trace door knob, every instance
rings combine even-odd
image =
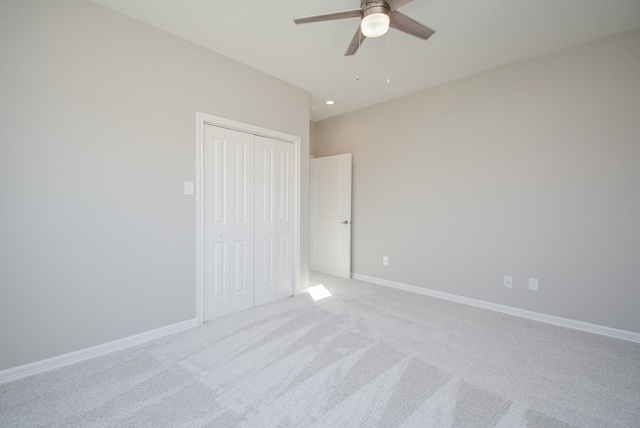
[[[344,221],[340,223],[343,224],[348,225],[350,222],[347,220]]]

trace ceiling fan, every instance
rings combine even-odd
[[[413,0],[361,0],[360,8],[351,10],[304,17],[295,18],[294,23],[299,24],[358,17],[362,20],[356,32],[344,55],[349,56],[354,54],[365,39],[378,37],[387,33],[389,26],[393,28],[424,40],[433,35],[435,31],[397,11],[401,7],[411,2]]]

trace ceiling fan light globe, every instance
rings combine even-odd
[[[366,16],[362,19],[361,25],[362,33],[367,37],[372,38],[379,37],[383,35],[388,31],[389,27],[390,19],[388,14],[382,13],[374,13]]]

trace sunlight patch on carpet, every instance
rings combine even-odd
[[[319,284],[308,288],[309,293],[313,300],[317,301],[333,295],[325,288],[323,284]]]

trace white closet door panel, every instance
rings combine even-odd
[[[204,172],[203,182],[204,198],[204,248],[204,299],[205,319],[209,319],[229,313],[228,272],[229,257],[227,253],[228,247],[224,234],[227,221],[227,204],[224,196],[228,175],[225,161],[227,145],[225,136],[217,135],[208,125],[205,129],[203,152]]]
[[[254,135],[206,125],[204,147],[204,225],[205,233],[204,256],[204,280],[205,318],[210,319],[253,306],[254,232]]]
[[[255,177],[255,199],[256,203],[255,246],[256,250],[255,271],[255,292],[254,301],[257,306],[275,301],[276,278],[275,271],[275,263],[277,259],[275,252],[275,229],[276,225],[275,218],[276,203],[275,199],[276,181],[276,145],[274,140],[257,136],[255,146],[255,162],[256,166]]]
[[[294,282],[293,275],[293,267],[294,201],[293,187],[294,165],[294,145],[280,141],[276,141],[276,172],[277,193],[275,198],[277,210],[276,215],[277,220],[275,229],[277,246],[276,250],[278,255],[276,274],[276,290],[275,299],[281,299],[293,295]]]
[[[235,134],[231,142],[233,149],[229,151],[232,157],[227,163],[232,167],[231,177],[233,181],[232,192],[227,192],[227,196],[232,202],[232,217],[234,222],[230,230],[233,243],[233,254],[230,271],[233,276],[230,280],[230,312],[235,312],[253,307],[254,291],[254,158],[254,137],[248,134],[231,131]]]

